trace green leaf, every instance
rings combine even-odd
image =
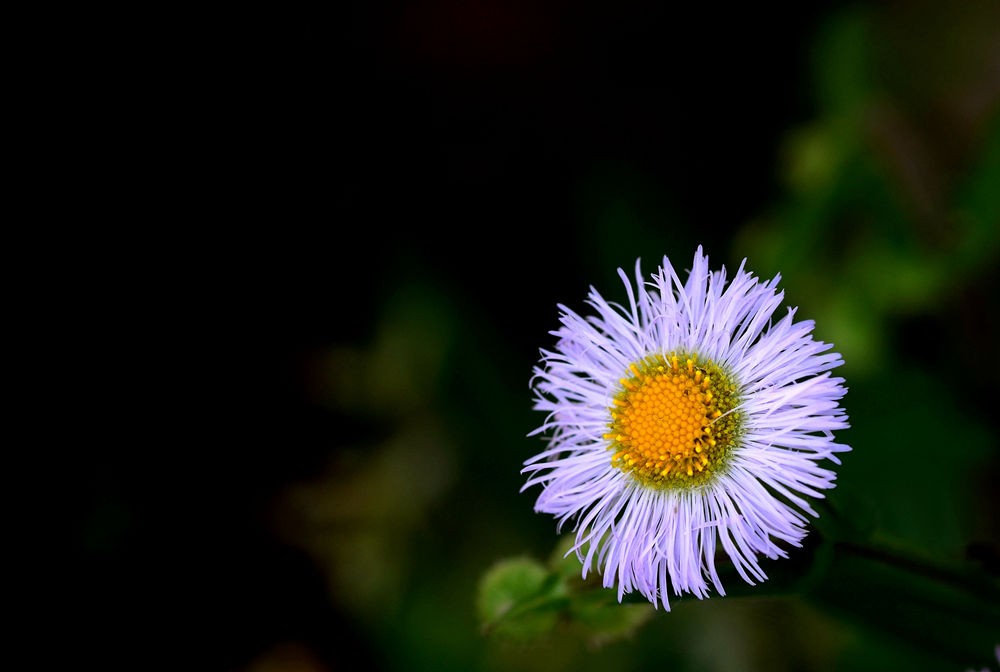
[[[957,242],[955,254],[949,256],[954,272],[967,274],[970,269],[976,270],[995,262],[1000,243],[1000,193],[996,186],[1000,183],[1000,114],[985,133],[979,156],[967,179],[960,187],[956,196],[954,215],[957,227],[961,234]]]
[[[578,595],[570,603],[570,617],[583,628],[585,635],[592,645],[598,646],[632,636],[638,628],[651,619],[655,611],[651,604],[619,604],[615,596],[615,592],[611,590],[598,590]]]
[[[564,534],[559,539],[549,559],[548,565],[556,575],[565,581],[582,581],[582,565],[576,553],[571,550],[576,543],[575,534]],[[585,555],[589,546],[585,544],[579,551]]]
[[[851,8],[829,18],[825,23],[823,32],[816,41],[812,79],[818,101],[822,107],[830,111],[852,113],[868,99],[871,88],[872,33],[871,20],[866,10]]]
[[[530,558],[513,558],[499,561],[481,578],[477,603],[477,610],[485,632],[521,639],[533,639],[549,633],[555,626],[565,602],[561,583],[540,563]]]

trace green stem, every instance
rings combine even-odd
[[[829,541],[831,557],[827,570],[810,584],[803,595],[807,600],[847,621],[878,630],[903,640],[910,646],[951,661],[962,670],[971,661],[978,660],[1000,640],[1000,582],[972,564],[950,565],[936,562],[895,549],[844,540]]]
[[[995,578],[974,566],[961,569],[936,563],[926,559],[910,555],[896,549],[842,540],[835,542],[837,548],[847,553],[882,563],[923,577],[930,581],[945,584],[959,590],[967,591],[983,599],[1000,604],[1000,585]]]

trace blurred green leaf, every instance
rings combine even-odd
[[[585,635],[592,644],[601,645],[632,636],[636,630],[650,620],[656,612],[651,604],[619,604],[613,590],[604,589],[582,594],[571,600],[569,612],[572,619],[585,629]]]
[[[654,615],[655,609],[648,602],[620,604],[614,590],[605,588],[593,575],[586,580],[582,579],[581,564],[575,553],[568,553],[574,541],[573,535],[563,535],[551,556],[548,567],[537,561],[527,558],[514,558],[503,560],[488,570],[481,580],[477,608],[485,632],[523,640],[536,639],[547,635],[560,624],[565,632],[574,633],[592,646],[602,646],[632,635]]]
[[[656,609],[642,597],[641,601],[618,603],[615,590],[605,588],[593,576],[590,581],[582,579],[582,565],[573,548],[576,541],[574,534],[566,534],[561,537],[550,557],[549,564],[554,574],[567,585],[567,592],[570,596],[568,603],[568,619],[592,645],[599,646],[631,636],[654,615]],[[586,553],[589,546],[583,545],[581,552]]]
[[[851,8],[827,20],[823,30],[817,41],[813,60],[816,95],[821,106],[831,111],[848,112],[855,110],[867,100],[872,87],[871,76],[871,20],[869,14],[861,9]]]
[[[997,114],[983,144],[983,150],[978,161],[964,183],[958,189],[955,199],[955,216],[960,236],[957,242],[957,254],[953,256],[956,271],[970,268],[974,269],[995,262],[1000,245],[1000,150],[1000,114]]]
[[[541,563],[529,558],[514,558],[501,561],[488,570],[480,582],[477,609],[485,631],[520,639],[537,638],[550,632],[556,624],[562,605],[562,586]]]
[[[782,171],[785,181],[792,190],[797,192],[822,195],[822,191],[829,188],[836,177],[845,158],[853,148],[849,149],[842,134],[838,134],[832,124],[816,123],[792,130],[785,138],[782,149]]]

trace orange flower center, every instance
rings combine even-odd
[[[731,376],[710,360],[699,365],[696,355],[676,352],[665,355],[654,355],[629,366],[629,376],[620,380],[622,388],[614,397],[608,433],[604,435],[613,453],[612,464],[645,485],[664,488],[688,488],[705,484],[720,472],[742,432],[742,420],[738,411],[739,397]]]

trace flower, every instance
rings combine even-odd
[[[536,410],[546,411],[546,420],[531,435],[548,434],[547,448],[524,463],[525,488],[542,485],[534,510],[558,517],[558,529],[571,520],[576,536],[573,548],[583,565],[583,578],[595,563],[606,588],[617,586],[618,599],[635,590],[669,610],[668,592],[708,597],[711,587],[725,595],[716,567],[716,551],[721,546],[742,578],[750,584],[767,579],[758,559],[788,557],[784,544],[799,547],[806,534],[807,516],[819,517],[805,497],[822,498],[837,476],[823,462],[841,463],[837,454],[851,449],[834,441],[834,431],[850,426],[839,401],[846,392],[843,379],[830,374],[844,360],[828,344],[812,339],[813,321],[794,321],[795,307],[776,322],[771,319],[784,296],[776,290],[780,275],[764,283],[745,270],[745,259],[727,285],[726,269],[712,272],[700,245],[684,283],[666,258],[647,284],[636,261],[634,290],[625,272],[618,269],[628,294],[628,306],[608,302],[592,287],[586,301],[595,314],[584,317],[562,305],[555,350],[543,350],[532,379]]]

